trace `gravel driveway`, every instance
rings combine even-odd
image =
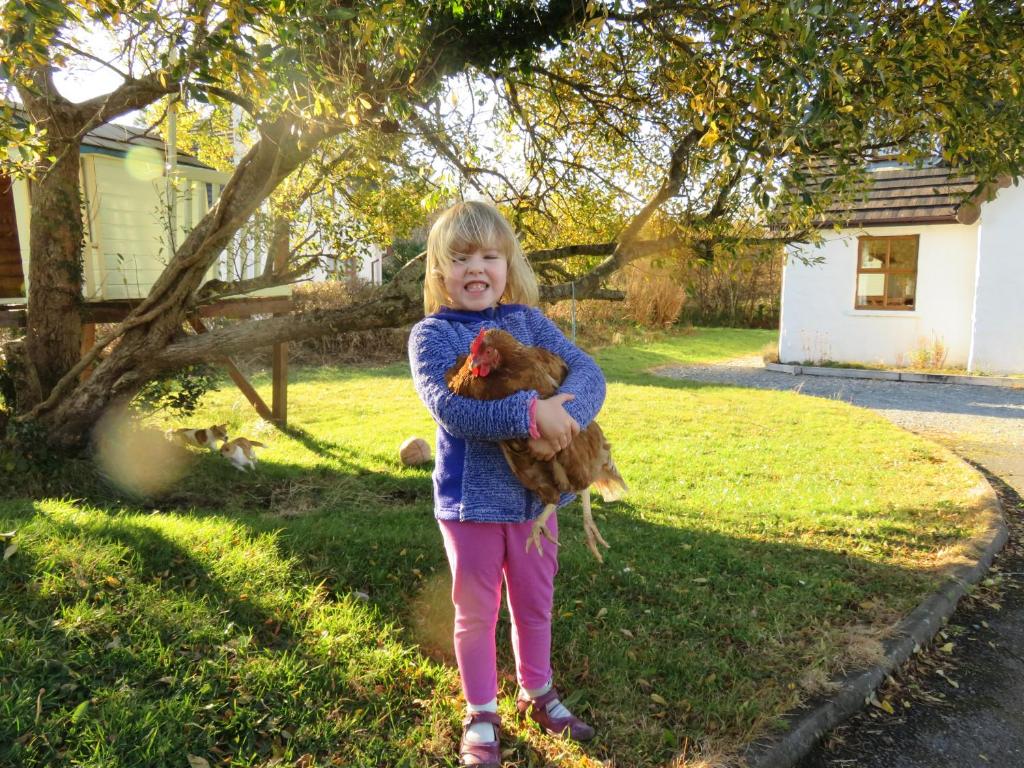
[[[1024,501],[1024,390],[997,387],[882,381],[788,374],[764,370],[758,358],[747,358],[716,365],[659,368],[657,374],[695,382],[799,392],[804,395],[838,399],[876,411],[898,425],[941,443],[994,476],[1010,524],[1011,542],[996,560],[1005,577],[1002,609],[981,613],[959,610],[950,620],[965,632],[957,641],[961,649],[954,670],[960,686],[952,689],[945,678],[925,679],[923,683],[942,693],[930,701],[915,701],[907,712],[880,718],[877,712],[863,712],[839,728],[839,746],[819,747],[799,763],[799,768],[963,768],[967,766],[1024,766],[1024,628],[1024,552],[1021,520]]]

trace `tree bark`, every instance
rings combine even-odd
[[[34,214],[30,223],[30,254],[26,352],[39,386],[39,393],[19,393],[19,411],[32,408],[36,396],[44,397],[77,362],[81,352],[81,327],[83,222],[79,181],[79,140],[53,137],[47,147],[57,162],[42,173],[31,187]]]

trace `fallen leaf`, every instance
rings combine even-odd
[[[18,542],[12,542],[5,547],[3,559],[6,561],[15,554],[18,550]]]
[[[938,649],[941,651],[948,654],[953,652],[954,646],[955,644],[952,642],[947,642]]]
[[[12,538],[16,535],[16,531],[10,531],[8,532],[0,532],[0,539],[6,540]]]
[[[204,758],[196,756],[191,754],[187,754],[187,758],[190,768],[210,768],[209,762]]]
[[[650,697],[652,701],[661,706],[668,706],[668,703],[666,699],[660,695],[656,693],[651,693]]]

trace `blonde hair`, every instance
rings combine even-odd
[[[455,204],[442,213],[430,230],[427,243],[426,272],[424,283],[424,310],[427,315],[435,313],[450,300],[444,286],[445,277],[450,273],[454,255],[468,254],[480,248],[493,248],[504,256],[508,265],[506,287],[500,301],[536,305],[539,300],[539,290],[536,278],[522,251],[519,241],[509,223],[495,207],[482,201],[468,201]]]

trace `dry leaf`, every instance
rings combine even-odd
[[[6,561],[15,554],[18,550],[18,542],[11,542],[5,549],[3,559]]]
[[[651,693],[650,698],[653,702],[661,706],[667,707],[668,703],[666,699],[660,695],[656,693]]]
[[[952,653],[954,648],[954,642],[948,642],[941,646],[939,650],[945,653]]]
[[[187,754],[187,758],[190,768],[210,768],[209,762],[204,758],[196,756],[191,754]]]

